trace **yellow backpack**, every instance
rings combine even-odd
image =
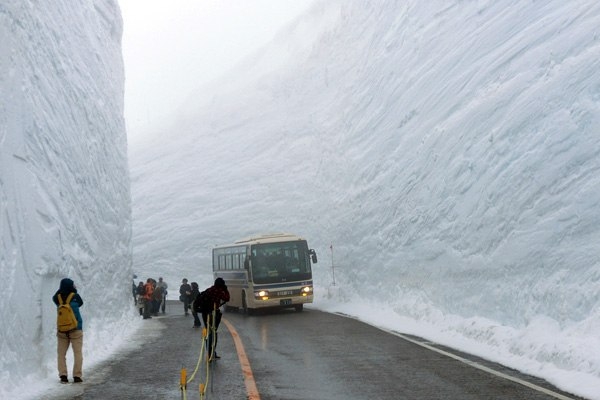
[[[75,293],[71,292],[64,303],[60,294],[57,296],[59,303],[57,310],[57,328],[59,332],[65,333],[73,330],[77,328],[78,322],[72,309],[70,303]]]

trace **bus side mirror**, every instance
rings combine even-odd
[[[310,249],[309,252],[309,253],[311,257],[312,263],[317,263],[317,255],[314,249]]]

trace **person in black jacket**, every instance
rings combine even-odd
[[[137,288],[136,286],[136,291],[137,301],[136,303],[139,311],[139,315],[143,317],[143,311],[145,307],[145,300],[144,296],[145,294],[145,289],[143,281],[139,281]]]
[[[68,332],[57,332],[57,363],[59,375],[61,383],[68,383],[68,374],[66,362],[66,356],[69,346],[72,346],[74,356],[73,377],[75,383],[82,383],[82,368],[83,358],[82,354],[83,342],[83,322],[79,308],[83,305],[83,301],[81,297],[78,293],[73,280],[66,278],[61,280],[59,289],[52,298],[53,301],[58,307],[59,303],[59,295],[64,304],[70,293],[74,293],[70,303],[78,323],[76,328]]]
[[[192,282],[191,285],[192,290],[191,293],[190,298],[190,302],[192,305],[199,294],[199,287],[197,282]],[[191,310],[194,319],[194,323],[193,328],[200,328],[202,325],[198,315],[198,313],[195,307],[192,307]]]
[[[220,307],[230,300],[230,295],[224,280],[219,277],[215,280],[214,285],[204,291],[205,296],[198,295],[194,304],[195,309],[202,312],[202,318],[205,326],[208,330],[208,347],[207,345],[209,359],[214,359],[221,358],[216,354],[217,336],[217,332],[222,316],[220,309]],[[202,304],[204,299],[206,298],[206,304]],[[213,332],[214,334],[214,342],[213,339]]]
[[[190,298],[192,289],[190,285],[188,283],[188,279],[184,278],[180,287],[179,294],[180,292],[180,301],[184,303],[184,315],[189,315],[190,303]]]

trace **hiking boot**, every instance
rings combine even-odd
[[[74,377],[73,382],[76,383],[81,383],[83,382],[81,378],[79,377]]]
[[[60,378],[60,382],[63,383],[68,383],[69,381],[68,382],[68,377],[65,375],[61,375]]]

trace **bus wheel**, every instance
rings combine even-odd
[[[298,304],[296,305],[295,306],[295,310],[298,312],[302,312],[303,310],[303,304]]]

